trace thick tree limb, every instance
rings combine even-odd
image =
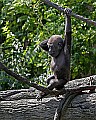
[[[57,99],[54,97],[52,97],[44,98],[41,103],[37,101],[36,96],[34,96],[34,92],[32,93],[27,93],[23,92],[20,94],[18,94],[11,97],[11,99],[9,98],[5,101],[6,100],[0,101],[0,120],[53,120],[54,115],[56,110],[60,104],[62,97]],[[68,107],[65,113],[62,108],[61,120],[96,120],[96,93],[92,93],[88,94],[85,94],[76,96],[71,102],[68,106]],[[7,92],[12,92],[12,90],[8,91],[0,91],[0,95],[3,94],[7,94]],[[33,94],[33,97],[31,97],[32,95]],[[10,101],[8,100],[10,99]],[[15,99],[16,98],[18,99]]]
[[[94,26],[96,26],[96,21],[91,20],[87,18],[82,17],[84,16],[78,15],[72,12],[71,15],[72,16],[85,22]],[[64,13],[64,8],[63,8],[58,5],[54,3],[49,1],[50,0],[40,0],[42,1],[46,4],[50,6],[51,7],[55,8],[55,9],[59,10],[59,11]]]
[[[3,93],[0,94],[0,100],[6,100],[6,99],[8,100],[7,98],[10,98],[12,96],[23,92],[28,93],[29,92],[31,93],[33,92],[34,93],[35,89],[30,88],[30,89],[20,89],[20,90],[8,90],[6,91],[6,94]],[[8,92],[9,91],[9,92]],[[9,100],[10,100],[10,99]]]

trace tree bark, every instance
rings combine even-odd
[[[42,102],[42,103],[38,101],[35,99],[25,99],[10,101],[2,101],[0,104],[0,120],[52,120],[54,116],[56,107],[57,107],[58,103],[58,102],[56,99],[52,98],[44,98]]]
[[[36,96],[38,92],[34,89],[29,90],[25,89],[26,90],[23,89],[19,90],[12,90],[2,91],[0,92],[0,96],[5,96],[8,94],[13,92],[15,94],[8,97],[3,100],[0,101],[0,120],[52,120],[54,119],[55,111],[59,105],[59,104],[64,96],[63,97],[59,97],[58,99],[54,97],[47,97],[45,98],[41,101],[37,101]],[[94,92],[92,93],[85,93],[81,95],[77,95],[71,102],[68,106],[67,110],[65,111],[64,112],[62,108],[61,117],[61,119],[59,120],[96,120],[96,93]],[[87,84],[89,85],[91,80],[91,84],[96,84],[96,75],[90,77],[79,79],[78,79],[71,81],[67,84],[66,85],[67,89],[69,86],[69,88],[77,86],[87,85]],[[17,92],[18,91],[20,92]]]
[[[61,120],[96,120],[96,93],[92,93],[88,94],[78,95],[78,96],[74,98],[74,101],[73,99],[70,105],[69,104],[67,111],[66,112],[62,111]]]

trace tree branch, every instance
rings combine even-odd
[[[30,81],[24,77],[21,76],[17,74],[11,70],[10,70],[6,67],[0,62],[0,69],[4,70],[7,74],[13,77],[19,81],[28,85],[32,87],[36,88],[36,89],[46,93],[49,93],[49,90],[46,88],[37,84]]]
[[[63,89],[59,90],[53,90],[53,91],[46,88],[37,84],[30,81],[24,77],[21,76],[17,74],[11,70],[10,70],[6,67],[0,62],[0,71],[2,69],[3,70],[9,75],[13,77],[19,81],[28,85],[37,89],[38,90],[39,90],[47,94],[48,96],[48,94],[57,96],[60,95],[67,93],[67,92],[76,93],[76,92],[79,93],[85,90],[91,90],[91,91],[96,89],[96,85],[90,85],[92,86],[88,85],[82,86],[77,86],[76,88],[76,86],[72,88],[73,87],[67,87],[69,88],[65,87]],[[9,95],[4,97],[6,97],[16,94],[15,92],[8,94]],[[32,91],[30,88],[29,91]],[[93,79],[94,81],[95,79],[96,78]],[[91,79],[93,78],[89,78]]]
[[[94,26],[96,26],[96,21],[91,20],[87,18],[84,18],[83,16],[76,14],[72,12],[71,15],[72,16],[85,22]],[[51,7],[55,8],[55,9],[59,10],[59,11],[64,13],[64,8],[63,8],[56,4],[48,0],[40,0],[42,1],[46,4],[50,6]]]

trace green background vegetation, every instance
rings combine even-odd
[[[60,34],[64,39],[64,34],[65,16],[61,13],[55,9],[54,9],[43,3],[39,0],[0,0],[0,53],[0,57],[2,62],[9,68],[15,72],[26,77],[34,82],[41,84],[44,84],[46,77],[50,74],[50,70],[49,66],[50,58],[44,51],[40,49],[39,44],[42,40],[47,39],[52,35],[55,34]],[[71,69],[71,79],[79,78],[91,75],[96,74],[96,27],[89,25],[86,23],[76,19],[72,17],[72,48]],[[71,8],[73,12],[88,18],[92,20],[96,21],[96,4],[95,0],[52,0],[52,2],[56,3],[63,7],[67,7]],[[0,74],[0,90],[13,89],[23,88],[27,88],[27,86],[18,82],[18,81],[13,78],[9,76],[3,71],[1,71]]]

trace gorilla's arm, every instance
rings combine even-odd
[[[49,49],[47,44],[48,40],[45,40],[41,42],[40,45],[40,46],[43,50],[48,51]]]

